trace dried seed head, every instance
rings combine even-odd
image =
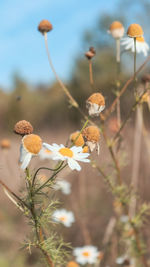
[[[11,146],[10,140],[8,139],[2,139],[0,142],[0,147],[3,149],[9,149]]]
[[[143,30],[142,27],[138,24],[131,24],[128,29],[127,31],[127,35],[132,38],[141,37],[142,37],[144,33],[143,34]]]
[[[110,25],[108,33],[109,32],[113,37],[113,38],[117,39],[115,38],[122,38],[124,34],[124,28],[121,22],[117,21],[115,21]]]
[[[31,124],[29,124],[31,123],[25,120],[23,120],[18,122],[17,122],[14,127],[14,132],[17,134],[24,136],[24,135],[31,134],[33,132],[33,128]]]
[[[79,135],[79,131],[77,131],[75,132],[70,135],[70,140],[75,144],[73,145],[79,146],[83,146],[84,144],[84,140],[82,134]],[[77,137],[77,141],[76,139]]]
[[[23,146],[26,151],[35,155],[39,153],[42,147],[42,141],[40,137],[40,136],[33,134],[28,134],[30,135],[25,135],[22,140],[22,142]]]
[[[79,267],[79,266],[76,262],[72,261],[70,261],[67,265],[66,267]]]
[[[38,30],[43,34],[48,32],[52,30],[53,28],[52,24],[47,20],[43,20],[39,23],[38,28]]]
[[[93,52],[89,51],[88,50],[85,54],[86,58],[89,60],[91,60],[95,55]]]
[[[100,113],[101,112],[104,110],[105,106],[105,100],[102,94],[98,93],[95,93],[93,94],[88,98],[86,102],[86,106],[89,112],[89,115],[92,116],[98,116]]]
[[[100,132],[98,128],[99,127],[93,126],[89,126],[85,128],[82,133],[83,137],[88,141],[90,141],[94,143],[95,143],[99,142],[100,138]]]
[[[95,56],[96,52],[95,48],[91,46],[89,49],[90,50],[86,52],[85,55],[88,60],[90,60]]]
[[[144,83],[150,82],[150,74],[147,73],[143,75],[141,81],[142,79],[143,84]]]
[[[96,104],[100,106],[104,106],[105,104],[105,100],[102,94],[100,93],[95,93],[93,94],[86,100],[92,104]]]

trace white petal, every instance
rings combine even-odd
[[[81,166],[73,159],[70,158],[67,160],[69,167],[73,170],[77,169],[75,170],[80,171],[81,170]]]
[[[21,167],[23,170],[26,169],[29,164],[32,157],[32,154],[31,153],[27,153],[25,157],[21,166]]]

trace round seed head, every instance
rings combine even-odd
[[[10,141],[8,140],[10,139],[2,139],[0,142],[0,147],[3,149],[9,149],[11,145]]]
[[[136,41],[144,43],[142,42],[145,42],[145,40],[143,36],[139,37],[136,37]]]
[[[75,144],[73,145],[79,146],[83,146],[84,144],[84,140],[82,134],[79,135],[79,132],[77,131],[75,132],[70,135],[70,140]],[[76,139],[77,137],[77,141]]]
[[[142,37],[144,33],[143,34],[143,30],[142,27],[138,24],[131,24],[128,29],[127,31],[127,35],[132,38],[141,37]]]
[[[95,55],[92,51],[88,51],[85,53],[85,57],[89,60],[91,60]]]
[[[38,30],[43,34],[52,30],[53,28],[52,24],[47,20],[42,20],[39,24],[38,26]]]
[[[25,135],[22,140],[23,146],[26,151],[30,153],[35,154],[35,155],[39,153],[42,147],[42,142],[41,138],[37,135],[33,134],[28,134],[30,135]]]
[[[115,21],[110,25],[109,30],[112,31],[118,29],[124,28],[122,23],[118,21]]]
[[[96,142],[96,143],[99,142],[100,138],[100,132],[98,128],[99,127],[93,126],[89,126],[85,128],[82,133],[83,136],[87,141]]]
[[[76,262],[72,261],[70,261],[67,265],[66,267],[79,267],[79,266]]]
[[[105,100],[102,94],[100,93],[95,93],[91,95],[87,100],[89,102],[93,104],[96,104],[100,106],[105,106]]]
[[[33,128],[31,124],[29,124],[31,123],[25,120],[20,120],[22,121],[17,122],[14,127],[14,131],[15,133],[23,136],[24,135],[31,134],[33,132]]]

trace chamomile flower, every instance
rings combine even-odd
[[[123,37],[124,33],[124,28],[122,23],[118,21],[114,21],[110,26],[108,32],[108,33],[112,35],[113,38],[118,39],[119,37],[119,39]]]
[[[52,160],[59,160],[64,161],[66,160],[70,168],[70,169],[79,171],[81,170],[81,166],[79,165],[77,161],[86,162],[90,162],[90,160],[86,158],[89,156],[89,153],[82,153],[82,147],[78,147],[74,146],[70,148],[66,147],[65,146],[61,144],[61,145],[54,144],[50,145],[45,143],[43,143],[43,146],[49,150],[53,152]]]
[[[55,222],[62,223],[64,226],[69,227],[75,222],[75,220],[73,212],[65,210],[66,209],[58,209],[54,211],[52,215],[52,218]]]
[[[29,164],[32,157],[38,155],[42,147],[42,142],[41,138],[37,135],[33,134],[28,134],[30,135],[25,135],[22,140],[22,143],[20,149],[20,157],[19,161],[22,163],[21,167],[22,169],[26,169]]]
[[[92,264],[96,263],[99,253],[98,249],[94,246],[90,245],[87,245],[87,246],[75,248],[73,252],[74,257],[75,255],[76,260],[78,263],[83,265],[86,264]]]
[[[147,56],[149,49],[149,45],[145,42],[144,37],[136,37],[136,52],[139,53],[143,53],[145,57],[146,56]],[[134,45],[134,38],[125,37],[127,38],[123,38],[121,42],[121,45],[123,45],[125,49],[125,50],[129,50],[134,53],[135,50]]]
[[[61,190],[62,193],[66,195],[69,195],[71,192],[71,185],[68,181],[64,180],[57,180],[54,186],[52,187],[56,190]]]

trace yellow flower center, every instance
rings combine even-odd
[[[89,257],[90,255],[90,253],[86,251],[82,253],[84,257]]]
[[[105,100],[102,94],[100,93],[95,93],[93,94],[89,97],[87,101],[93,104],[96,104],[100,106],[104,106],[105,104]]]
[[[33,154],[38,154],[42,147],[42,142],[41,138],[38,135],[32,134],[28,135],[26,135],[23,139],[22,141],[23,143],[24,148],[29,152]]]
[[[138,37],[137,36],[136,41],[141,42],[145,42],[144,37]]]
[[[109,27],[110,31],[123,28],[122,22],[121,24],[119,21],[115,21],[110,25],[110,29]]]
[[[63,217],[60,217],[60,221],[65,222],[66,221],[66,217],[65,216],[61,216]]]
[[[61,148],[59,151],[60,154],[64,156],[66,156],[72,158],[73,156],[73,152],[68,148]]]
[[[128,29],[127,34],[128,36],[134,38],[135,37],[139,37],[143,36],[144,32],[143,34],[143,30],[142,27],[138,24],[131,24]]]

